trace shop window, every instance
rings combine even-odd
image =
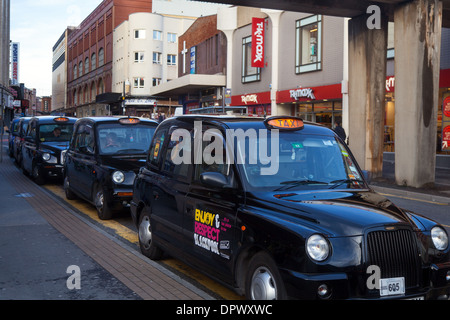
[[[321,70],[322,66],[322,15],[315,15],[296,21],[296,74],[300,73]]]
[[[259,81],[260,79],[261,72],[260,68],[254,67],[251,66],[251,53],[252,49],[251,36],[242,39],[242,83],[252,82],[255,81]]]

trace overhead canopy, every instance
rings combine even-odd
[[[182,77],[174,79],[151,88],[151,95],[156,96],[160,95],[169,98],[178,98],[179,95],[191,94],[192,95],[198,95],[199,90],[207,89],[213,87],[222,87],[226,86],[226,75],[216,75],[194,74],[189,74]]]
[[[375,1],[361,0],[280,0],[276,1],[270,0],[206,0],[209,2],[252,7],[274,9],[289,11],[309,13],[343,17],[355,17],[367,13],[367,8],[371,5],[377,5],[388,15],[390,20],[393,21],[393,14],[395,5],[412,1],[410,0],[379,0]],[[450,1],[446,0],[442,0],[443,6],[443,27],[450,28]],[[195,0],[199,1],[203,0]]]

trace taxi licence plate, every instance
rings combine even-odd
[[[397,278],[391,278],[381,279],[379,280],[380,286],[380,296],[399,295],[404,295],[405,293],[405,282],[404,277],[399,277]]]

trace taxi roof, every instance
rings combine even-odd
[[[77,119],[78,118],[73,117],[63,116],[35,116],[29,119],[31,120],[35,119],[40,123],[47,123],[45,124],[53,123],[51,124],[55,123],[54,119],[59,118],[66,118],[69,120],[68,123],[75,123]]]
[[[119,122],[120,119],[124,119],[129,118],[126,116],[93,116],[89,117],[85,117],[77,119],[77,122],[84,121],[90,121],[95,123],[110,122],[112,123]],[[158,125],[158,122],[154,120],[148,118],[136,117],[129,117],[132,118],[137,118],[142,122],[154,124]]]
[[[245,116],[219,115],[196,115],[182,115],[166,119],[164,122],[172,119],[176,119],[182,121],[200,121],[212,123],[222,127],[232,129],[236,129],[240,128],[245,129],[251,128],[260,129],[266,128],[264,122],[266,118],[262,117]],[[312,122],[307,121],[303,121],[304,125],[303,129],[295,130],[308,134],[335,135],[334,131],[330,129],[323,125]],[[281,128],[280,131],[284,131]]]

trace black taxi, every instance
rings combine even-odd
[[[137,227],[141,252],[152,259],[161,259],[166,252],[227,285],[249,299],[410,299],[447,299],[450,293],[450,269],[448,236],[444,227],[420,215],[399,208],[390,201],[372,190],[346,144],[331,129],[293,117],[271,117],[267,118],[195,116],[184,115],[166,120],[159,125],[152,140],[147,161],[135,180],[131,211],[133,220]]]
[[[62,151],[68,148],[71,137],[74,124],[77,118],[60,116],[37,116],[30,119],[29,120],[25,135],[21,148],[22,148],[20,160],[22,169],[25,174],[30,174],[37,184],[44,184],[48,178],[62,178],[63,160]]]
[[[64,175],[64,187],[66,198],[71,200],[78,196],[95,205],[100,219],[111,219],[114,213],[128,207],[131,199],[134,179],[137,172],[145,163],[148,150],[155,129],[158,125],[156,121],[143,118],[127,117],[89,117],[80,119],[75,123],[72,141],[66,155]]]

